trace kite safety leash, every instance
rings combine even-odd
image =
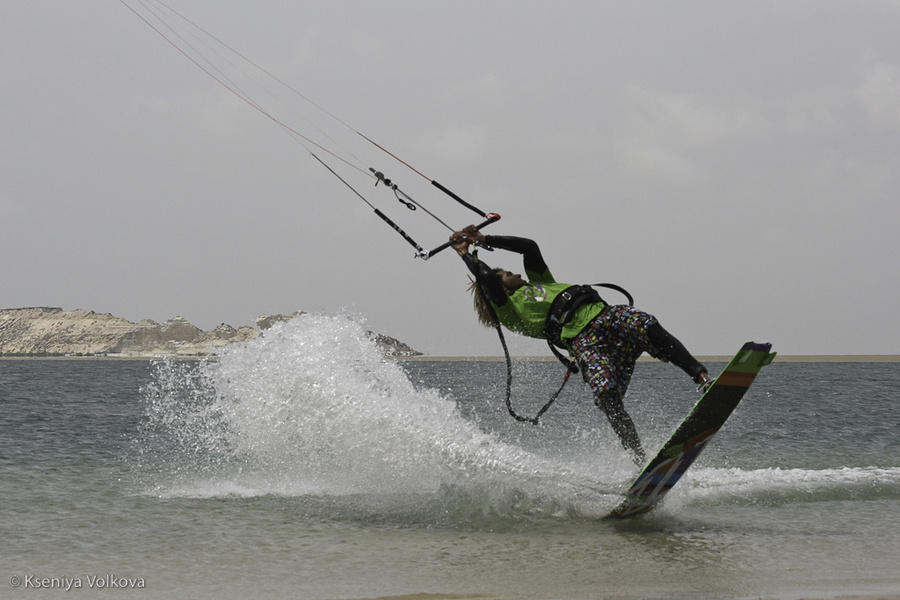
[[[489,308],[493,317],[494,324],[504,352],[507,372],[506,380],[505,405],[510,416],[520,422],[526,422],[536,426],[539,425],[540,419],[554,403],[565,387],[572,373],[577,373],[578,369],[573,362],[566,372],[562,384],[550,397],[534,417],[529,417],[518,414],[513,407],[511,399],[512,378],[512,360],[499,319],[480,283],[476,277],[477,292],[481,295]]]
[[[499,318],[483,287],[481,280],[476,274],[475,282],[476,290],[484,304],[489,310],[504,352],[507,370],[505,402],[508,413],[518,421],[538,425],[540,417],[551,407],[563,390],[571,375],[580,371],[576,361],[565,356],[556,348],[558,343],[562,348],[562,343],[559,337],[563,323],[571,312],[579,305],[578,300],[582,300],[586,297],[602,301],[596,292],[584,293],[584,290],[593,286],[612,289],[621,293],[626,297],[630,306],[634,305],[633,297],[627,290],[617,284],[607,283],[596,283],[589,286],[573,286],[568,289],[577,289],[570,297],[571,301],[560,306],[560,311],[565,313],[558,325],[558,329],[555,333],[548,325],[545,329],[548,345],[555,356],[567,368],[562,384],[533,418],[519,415],[514,409],[511,400],[512,376],[512,362],[508,348]]]

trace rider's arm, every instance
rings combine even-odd
[[[482,241],[488,246],[518,253],[523,255],[523,265],[526,271],[530,271],[534,273],[544,273],[548,268],[542,256],[541,252],[537,243],[530,239],[526,238],[511,236],[506,236],[486,235]]]

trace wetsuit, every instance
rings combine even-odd
[[[575,309],[564,325],[560,336],[562,343],[570,350],[594,393],[595,403],[605,414],[625,447],[633,452],[638,463],[644,459],[643,451],[634,424],[624,407],[623,401],[638,357],[645,352],[658,359],[677,365],[695,380],[706,370],[684,347],[681,343],[664,329],[653,316],[629,306],[609,306],[601,300],[583,304]],[[553,300],[571,285],[556,282],[546,264],[536,243],[530,239],[508,236],[485,236],[485,245],[522,254],[528,284],[507,295],[500,278],[485,264],[468,253],[461,255],[490,302],[501,324],[510,330],[533,338],[546,339],[545,328]]]

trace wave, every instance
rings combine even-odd
[[[382,507],[385,497],[427,504],[436,498],[446,506],[475,507],[484,512],[558,514],[573,510],[595,512],[600,491],[585,487],[577,468],[504,442],[463,417],[453,400],[432,389],[417,388],[398,364],[385,360],[357,318],[306,314],[274,326],[249,343],[227,347],[218,360],[198,364],[166,362],[157,363],[151,384],[144,389],[147,422],[141,442],[144,469],[151,471],[152,493],[168,497],[262,496],[267,495],[368,499]]]
[[[818,469],[799,469],[769,468],[753,470],[744,470],[737,468],[693,468],[686,480],[683,496],[684,501],[694,504],[754,504],[775,506],[789,503],[857,500],[872,500],[900,497],[900,467],[879,467],[871,466]]]
[[[588,463],[555,452],[554,459],[505,441],[462,416],[455,400],[433,389],[416,387],[399,364],[384,358],[358,318],[307,314],[273,326],[251,342],[227,347],[218,360],[199,363],[157,362],[151,383],[143,391],[147,414],[138,451],[144,491],[168,498],[291,498],[301,514],[325,518],[386,519],[396,523],[470,523],[543,519],[584,521],[604,516],[620,499],[634,473],[619,461]],[[696,465],[667,499],[667,511],[694,506],[768,504],[900,496],[900,468],[852,468],[823,470],[711,468]]]

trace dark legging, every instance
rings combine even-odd
[[[691,355],[680,341],[663,328],[657,321],[647,329],[647,335],[657,354],[656,357],[679,367],[696,382],[701,383],[697,378],[708,370]]]

